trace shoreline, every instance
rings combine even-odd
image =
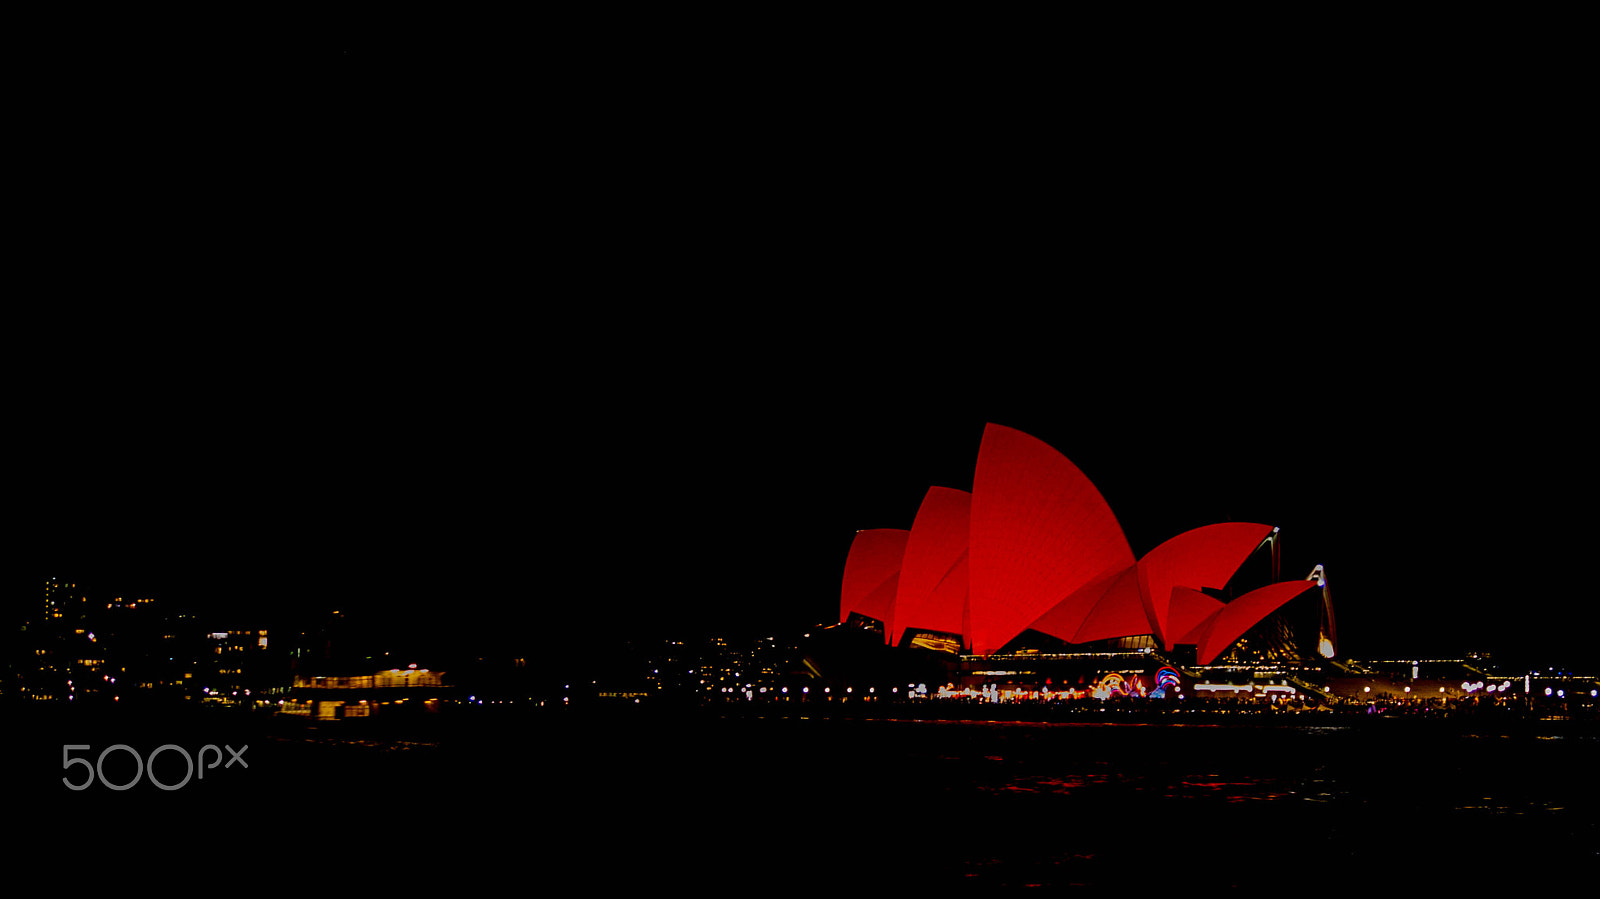
[[[1371,713],[1353,710],[1260,711],[1222,708],[1145,709],[1128,707],[1103,708],[957,702],[860,704],[849,708],[831,704],[725,703],[697,705],[612,703],[596,702],[567,707],[527,705],[449,709],[438,713],[346,719],[320,719],[269,712],[209,708],[187,705],[84,708],[15,706],[3,710],[15,726],[15,736],[32,739],[102,732],[163,734],[197,729],[210,733],[255,733],[292,738],[311,732],[329,738],[397,737],[442,738],[529,728],[625,726],[691,726],[702,723],[773,720],[947,722],[1010,724],[1238,728],[1322,728],[1410,734],[1431,733],[1494,736],[1600,737],[1600,721],[1583,718],[1538,718],[1510,713]]]

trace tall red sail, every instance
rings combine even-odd
[[[1123,532],[1106,502],[1088,478],[1063,455],[1038,439],[1013,429],[991,424],[985,428],[974,477],[969,565],[973,653],[993,654],[1052,607],[1095,580],[1132,565],[1135,560]]]

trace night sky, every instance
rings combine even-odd
[[[71,576],[109,592],[156,592],[227,615],[305,622],[345,606],[406,641],[510,640],[571,649],[628,637],[801,630],[835,616],[845,554],[857,528],[908,527],[928,485],[968,489],[985,421],[1022,429],[1064,452],[1101,489],[1139,555],[1182,530],[1224,520],[1282,526],[1287,578],[1327,565],[1346,652],[1373,655],[1491,651],[1595,667],[1597,614],[1581,584],[1588,534],[1574,517],[1594,501],[1585,415],[1593,404],[1582,337],[1567,308],[1572,238],[1555,213],[1564,157],[1507,168],[1531,143],[1560,148],[1560,127],[1527,112],[1489,135],[1463,99],[1434,102],[1426,123],[1370,82],[1311,78],[1274,90],[1255,85],[1202,105],[1174,83],[1065,77],[1032,55],[953,70],[889,65],[855,43],[822,67],[811,56],[746,52],[662,73],[544,54],[511,69],[457,50],[444,63],[347,24],[309,45],[175,52],[123,79],[132,50],[40,56],[57,65],[32,148],[52,168],[25,254],[41,261],[34,326],[7,334],[13,360],[10,585]],[[105,113],[66,116],[63,96]]]

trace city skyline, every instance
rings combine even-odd
[[[1103,493],[1137,554],[1191,527],[1223,521],[1257,521],[1282,527],[1285,578],[1326,565],[1346,655],[1500,652],[1543,664],[1595,664],[1594,649],[1561,637],[1592,632],[1596,613],[1577,599],[1551,542],[1531,550],[1533,536],[1557,525],[1582,482],[1569,480],[1576,444],[1558,419],[1535,431],[1542,409],[1512,392],[1486,402],[1478,391],[1497,376],[1480,371],[1431,396],[1398,387],[1403,368],[1365,382],[1324,374],[1284,376],[1237,363],[1185,380],[1183,367],[1145,367],[1146,381],[1082,390],[1114,369],[1105,353],[1067,368],[1014,363],[967,382],[947,376],[896,393],[873,381],[821,376],[771,384],[746,399],[713,395],[729,386],[705,369],[686,369],[623,393],[564,399],[519,440],[505,423],[458,447],[432,440],[377,455],[385,431],[360,428],[383,417],[364,411],[328,444],[333,460],[274,467],[268,454],[251,452],[180,464],[142,457],[159,475],[159,488],[106,475],[55,484],[66,503],[43,518],[51,526],[24,537],[28,560],[66,573],[76,566],[103,589],[161,592],[219,610],[306,618],[346,605],[416,634],[495,632],[569,650],[614,635],[646,637],[804,629],[836,615],[839,578],[855,530],[906,526],[929,485],[969,489],[979,436],[989,420],[1035,434],[1072,460]],[[467,409],[412,409],[413,414],[465,424],[489,407],[485,398]],[[369,452],[383,463],[348,479],[346,466]]]

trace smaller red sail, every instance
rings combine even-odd
[[[890,638],[891,645],[897,645],[907,628],[962,634],[968,599],[967,557],[970,527],[971,494],[950,488],[932,487],[927,492],[915,519],[905,548],[895,607],[895,621]]]
[[[911,531],[900,529],[870,529],[858,532],[853,540],[847,557],[841,589],[840,623],[847,621],[852,611],[884,623],[886,639],[893,627],[895,601],[905,548]]]
[[[1198,664],[1208,665],[1253,626],[1303,592],[1316,587],[1315,581],[1298,581],[1274,583],[1245,594],[1231,601],[1213,615],[1196,642]]]

